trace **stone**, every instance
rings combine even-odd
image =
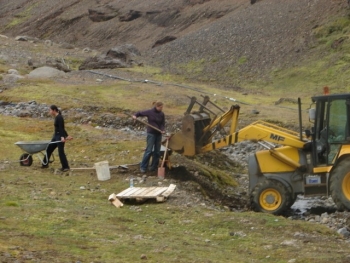
[[[54,68],[46,66],[42,67],[40,67],[36,69],[35,69],[28,74],[28,78],[45,78],[58,77],[62,77],[66,74],[64,72]]]

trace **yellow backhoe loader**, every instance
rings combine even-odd
[[[302,126],[301,102],[298,98],[300,130],[297,132],[262,121],[257,121],[241,129],[237,128],[240,105],[234,105],[226,112],[221,109],[206,96],[202,102],[198,102],[193,96],[182,122],[182,130],[172,136],[169,141],[169,148],[176,152],[187,156],[191,156],[227,146],[245,140],[252,140],[260,142],[267,149],[250,154],[248,159],[249,189],[251,203],[253,210],[275,214],[281,214],[294,203],[298,194],[302,194],[306,196],[324,196],[331,195],[339,210],[350,210],[350,94],[325,95],[312,97],[312,102],[309,112],[309,119],[312,124],[312,129],[303,131]],[[229,133],[215,140],[227,124],[230,128]],[[219,115],[211,110],[212,106],[221,111]],[[199,105],[199,110],[193,111],[194,105]]]

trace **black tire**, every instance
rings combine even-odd
[[[292,192],[293,194],[293,190],[291,186],[289,185],[291,184],[286,184],[288,185],[287,188],[289,195],[290,193],[289,203],[287,204],[287,208],[289,208],[293,205],[297,198],[297,196],[295,193],[293,196]]]
[[[292,207],[295,202],[297,198],[297,196],[295,193],[293,197],[292,193],[290,196],[290,202],[287,207],[289,208]]]
[[[23,166],[31,166],[33,162],[33,159],[31,155],[26,153],[25,153],[21,155],[19,161],[20,161],[20,165]]]
[[[346,211],[350,210],[350,155],[339,162],[334,169],[331,175],[330,182],[330,189],[331,195],[333,200],[337,206],[338,210],[342,211],[346,210]]]
[[[253,190],[251,194],[251,203],[253,211],[269,213],[277,215],[282,213],[292,205],[291,199],[292,195],[286,186],[282,183],[276,180],[265,180],[265,181],[257,184]]]

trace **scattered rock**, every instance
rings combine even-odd
[[[104,55],[96,56],[88,58],[80,65],[79,70],[97,69],[112,68],[123,68],[130,67],[135,61],[135,57],[139,56],[141,55],[138,49],[134,45],[130,44],[126,44],[121,46],[112,48]]]
[[[28,37],[26,36],[18,36],[14,39],[17,41],[28,41]]]
[[[117,16],[118,14],[116,11],[110,8],[107,8],[110,6],[105,6],[107,7],[104,7],[96,9],[88,9],[89,17],[90,20],[94,22],[101,22],[110,20]]]
[[[288,246],[297,246],[297,240],[283,240],[285,241],[281,242],[281,245]]]
[[[60,48],[67,49],[74,49],[74,45],[64,42],[62,43],[60,43],[59,46]]]
[[[119,21],[124,22],[128,22],[136,19],[142,16],[142,12],[133,10],[130,10],[127,14],[120,16]]]
[[[64,77],[65,73],[57,69],[51,67],[45,66],[44,67],[40,67],[35,69],[28,74],[28,78],[45,78],[60,77]]]
[[[16,83],[19,79],[23,79],[25,77],[15,74],[4,74],[2,78],[4,83],[7,84],[12,84]]]
[[[34,59],[30,58],[28,61],[28,66],[29,66],[34,69],[46,66],[58,69],[59,70],[66,72],[70,72],[71,71],[70,67],[66,64],[63,58],[59,59],[60,58],[52,58],[48,57],[44,59]]]
[[[344,227],[344,228],[339,229],[337,232],[341,235],[346,238],[349,238],[350,237],[350,233],[347,228]]]
[[[46,46],[52,46],[53,44],[54,43],[50,40],[45,40],[45,42],[44,42]]]
[[[173,41],[177,39],[175,36],[167,36],[161,39],[156,41],[154,45],[153,44],[152,48],[156,48],[155,47],[163,45],[169,42]]]
[[[19,75],[18,71],[15,69],[9,69],[8,72],[8,74],[12,74]]]

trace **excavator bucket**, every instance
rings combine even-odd
[[[211,121],[209,114],[204,112],[196,113],[185,115],[182,122],[182,130],[172,136],[169,141],[169,148],[183,155],[188,156],[192,156],[199,152],[199,150],[206,142],[208,137],[203,130]]]
[[[183,155],[188,156],[192,156],[196,154],[195,149],[194,124],[189,117],[191,116],[185,116],[183,120],[182,126],[182,130],[171,136],[169,142],[169,148]]]
[[[209,100],[209,96],[205,96],[202,103],[198,102],[195,97],[191,97],[191,101],[184,115],[185,115],[182,122],[182,130],[171,136],[169,143],[169,148],[185,156],[191,156],[225,145],[232,142],[232,138],[222,137],[226,132],[224,128],[228,123],[231,123],[230,128],[230,134],[236,132],[238,120],[237,122],[240,107],[237,105],[232,105],[229,110],[225,111]],[[217,135],[224,140],[217,140],[216,144],[212,146],[213,138]],[[209,104],[217,110],[221,110],[221,114],[216,113],[206,105]],[[196,103],[201,107],[196,111],[192,111],[193,107]]]

